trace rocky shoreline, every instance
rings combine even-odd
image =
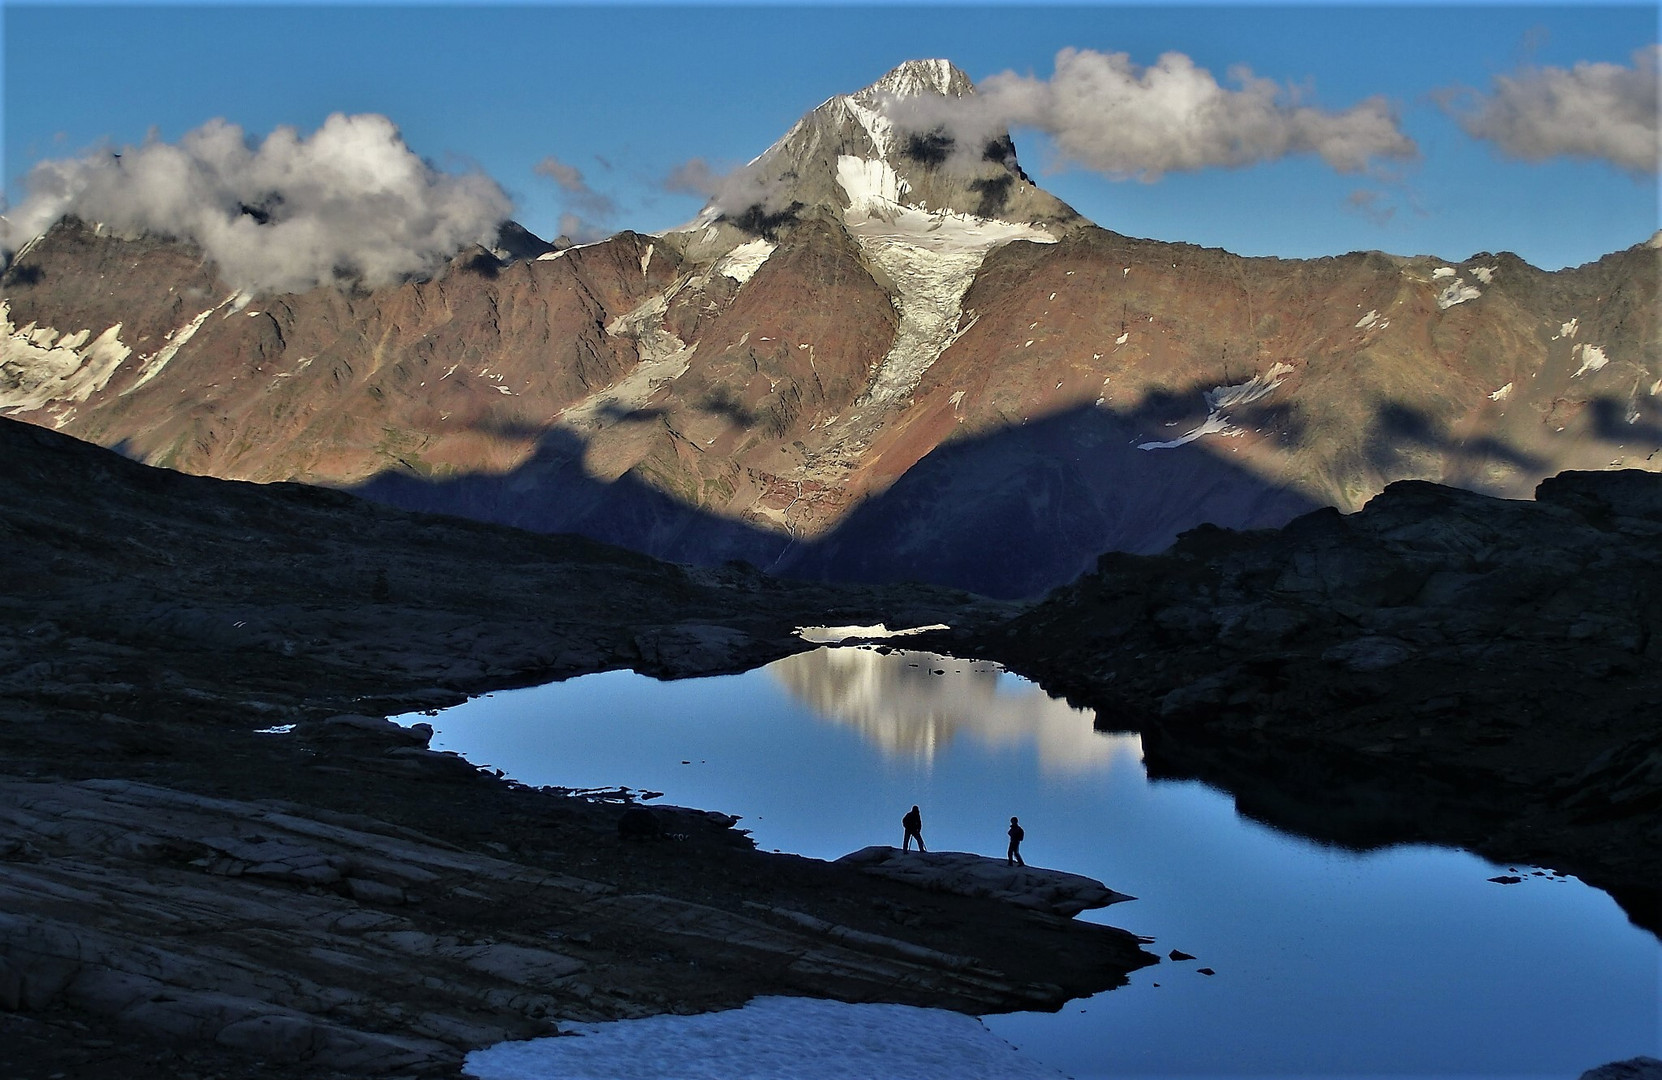
[[[999,660],[1098,713],[1098,726],[1140,731],[1150,775],[1199,778],[1234,794],[1240,812],[1286,829],[1359,849],[1416,841],[1465,847],[1496,861],[1534,863],[1572,874],[1614,895],[1634,923],[1662,934],[1662,727],[1662,476],[1633,471],[1562,474],[1541,484],[1536,502],[1509,501],[1421,482],[1396,483],[1355,515],[1320,510],[1275,531],[1194,530],[1160,556],[1106,555],[1096,570],[1005,625],[959,636],[953,647]]]
[[[236,484],[154,470],[43,430],[0,420],[0,536],[18,567],[0,600],[0,1072],[17,1077],[97,1077],[453,1075],[467,1048],[550,1031],[553,1017],[600,1019],[734,1006],[758,994],[808,994],[985,1012],[1046,1007],[1123,983],[1126,972],[1155,960],[1133,935],[988,898],[931,891],[828,863],[755,851],[722,814],[666,810],[675,840],[636,843],[619,837],[621,806],[522,786],[482,771],[380,716],[450,704],[476,692],[624,666],[663,676],[742,670],[805,647],[793,630],[806,622],[916,624],[999,618],[1010,609],[945,589],[854,590],[776,582],[743,567],[693,572],[591,543],[396,511],[314,488]]]
[[[880,876],[881,850],[833,864],[754,851],[723,814],[659,808],[675,841],[621,840],[622,805],[519,785],[427,748],[424,734],[380,718],[450,704],[474,693],[624,666],[664,677],[743,670],[802,648],[800,624],[951,626],[907,643],[1000,661],[1099,711],[1099,726],[1141,730],[1151,774],[1198,777],[1233,792],[1243,814],[1356,848],[1416,840],[1465,846],[1495,859],[1552,865],[1611,892],[1640,926],[1662,929],[1658,641],[1662,643],[1662,482],[1645,473],[1565,474],[1524,504],[1418,483],[1395,485],[1357,516],[1318,512],[1275,532],[1194,531],[1161,557],[1105,556],[1096,572],[1030,608],[927,587],[845,588],[772,580],[743,565],[691,571],[588,542],[390,510],[318,488],[237,484],[155,470],[43,430],[0,420],[0,537],[18,565],[0,601],[0,1071],[19,1077],[316,1077],[454,1074],[467,1048],[548,1031],[552,1017],[600,1019],[733,1006],[757,994],[794,993],[983,1011],[1048,1007],[1117,984],[1152,957],[1134,936],[1033,908],[1047,884],[986,888],[984,867],[944,865],[924,889],[911,866]]]

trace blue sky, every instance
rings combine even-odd
[[[575,197],[534,166],[551,156],[581,172],[583,186],[611,202],[588,203],[588,219],[609,229],[659,230],[692,218],[702,199],[663,190],[664,177],[692,157],[732,167],[752,158],[825,97],[862,87],[905,58],[946,56],[979,80],[1008,71],[1047,80],[1063,47],[1124,54],[1142,68],[1177,50],[1230,87],[1230,69],[1241,64],[1327,110],[1343,111],[1376,94],[1388,98],[1419,157],[1347,175],[1307,153],[1253,165],[1170,172],[1153,182],[1112,178],[1063,159],[1048,135],[1017,126],[1015,142],[1028,173],[1101,226],[1132,235],[1218,246],[1244,254],[1309,257],[1367,248],[1459,259],[1478,251],[1510,250],[1545,268],[1577,264],[1645,239],[1658,228],[1657,175],[1572,156],[1522,162],[1466,132],[1437,100],[1450,87],[1490,92],[1495,77],[1591,62],[1633,66],[1633,53],[1659,40],[1655,5],[1160,6],[617,6],[403,4],[371,6],[5,4],[4,19],[4,177],[10,202],[23,198],[22,176],[41,159],[70,157],[100,144],[139,144],[151,130],[168,142],[218,116],[260,139],[281,123],[311,132],[332,112],[385,114],[416,153],[447,169],[481,168],[513,197],[517,219],[551,237]]]

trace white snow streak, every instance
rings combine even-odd
[[[1608,364],[1609,360],[1602,347],[1589,344],[1576,346],[1572,353],[1572,360],[1578,352],[1581,357],[1581,366],[1573,373],[1572,378],[1601,370]]]
[[[1555,335],[1552,340],[1565,339],[1573,338],[1577,332],[1579,324],[1579,317],[1573,317],[1569,320],[1561,325],[1559,333]]]
[[[1513,389],[1513,383],[1509,382],[1502,387],[1491,393],[1487,396],[1493,401],[1500,401],[1506,399],[1510,394]]]
[[[122,392],[124,397],[155,378],[191,339],[210,315],[221,307],[239,302],[245,306],[251,297],[246,293],[234,293],[217,307],[201,312],[189,323],[169,335],[167,344],[150,356],[140,358],[143,364],[139,377],[132,386]],[[231,311],[241,310],[234,306]]]
[[[1494,274],[1498,267],[1493,266],[1489,267],[1474,267],[1468,268],[1468,272],[1475,278],[1483,284],[1488,285],[1492,284]]]
[[[1146,451],[1175,448],[1197,440],[1210,433],[1228,437],[1238,437],[1245,432],[1232,424],[1224,414],[1224,410],[1255,402],[1273,392],[1294,369],[1290,364],[1276,362],[1265,374],[1249,379],[1246,383],[1217,387],[1205,394],[1209,414],[1200,425],[1174,440],[1140,443],[1137,448]]]
[[[1362,329],[1367,329],[1372,327],[1379,319],[1378,311],[1371,309],[1355,323],[1355,328]]]
[[[860,1080],[878,1076],[907,1080],[1061,1080],[1061,1074],[1023,1055],[971,1017],[947,1011],[888,1004],[852,1004],[803,998],[763,997],[738,1009],[693,1016],[660,1015],[637,1020],[562,1025],[562,1037],[503,1043],[468,1054],[463,1067],[468,1074],[483,1080],[698,1080]]]

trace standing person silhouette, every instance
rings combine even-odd
[[[920,852],[926,852],[926,848],[921,833],[921,814],[918,806],[914,805],[911,809],[903,818],[902,822],[904,830],[903,851],[909,851],[911,842],[915,839]]]
[[[1009,841],[1007,852],[1007,865],[1014,865],[1025,866],[1019,848],[1024,836],[1024,831],[1020,825],[1017,817],[1012,815],[1008,831]]]

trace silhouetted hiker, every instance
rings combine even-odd
[[[903,818],[902,822],[904,830],[903,851],[909,851],[912,840],[916,840],[920,852],[927,851],[921,834],[921,816],[918,805],[914,805],[911,809]]]
[[[1008,831],[1009,843],[1007,851],[1007,865],[1016,865],[1025,866],[1019,848],[1025,832],[1019,824],[1017,817],[1012,815]]]

